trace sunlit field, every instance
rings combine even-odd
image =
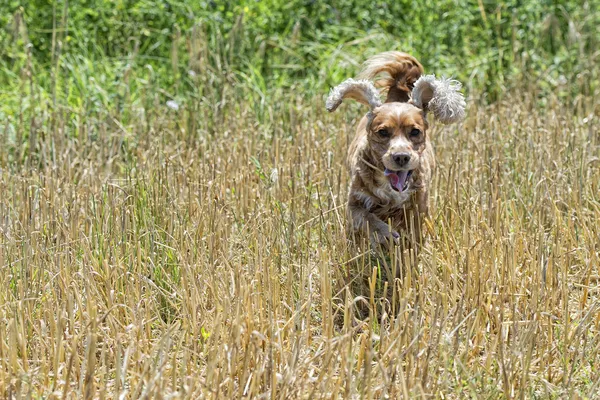
[[[597,51],[571,69],[566,82],[515,79],[514,84],[468,80],[471,73],[448,63],[439,71],[464,77],[468,115],[462,123],[448,127],[433,123],[430,133],[437,157],[430,218],[426,222],[426,244],[418,258],[405,256],[397,278],[386,272],[390,265],[353,245],[346,236],[347,148],[365,108],[349,102],[332,115],[323,106],[330,86],[357,73],[366,56],[355,43],[340,45],[316,64],[342,64],[341,70],[273,85],[258,69],[228,69],[237,45],[243,47],[244,22],[240,19],[230,36],[186,31],[179,33],[188,50],[175,47],[165,56],[163,68],[184,71],[165,87],[157,67],[134,64],[137,54],[105,64],[57,45],[48,63],[37,63],[25,46],[20,60],[3,60],[0,143],[0,397],[11,399],[209,399],[586,398],[597,398],[600,391],[600,103],[597,71],[584,69],[598,59]],[[585,29],[580,46],[597,46]],[[427,73],[438,73],[437,63],[423,60]],[[62,4],[55,7],[55,25],[61,27]],[[366,45],[386,46],[378,38],[366,39]],[[56,27],[56,44],[63,33]]]

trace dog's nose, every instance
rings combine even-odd
[[[410,160],[410,154],[406,153],[395,153],[391,156],[396,164],[401,167],[405,166]]]

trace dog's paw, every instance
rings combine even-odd
[[[371,241],[374,245],[378,245],[382,246],[387,247],[391,245],[398,245],[400,238],[400,234],[394,230],[390,230],[387,226],[385,228],[379,229],[371,233]]]

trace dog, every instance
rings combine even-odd
[[[351,98],[369,107],[369,111],[361,119],[348,152],[348,162],[351,180],[347,207],[353,236],[365,234],[373,246],[388,246],[393,243],[405,243],[416,250],[422,242],[422,223],[429,211],[429,196],[432,174],[435,167],[435,157],[428,133],[429,124],[427,116],[430,112],[436,120],[446,124],[458,122],[464,118],[466,105],[464,98],[460,92],[461,84],[453,79],[438,79],[433,75],[425,75],[422,65],[413,56],[400,52],[393,51],[380,54],[368,60],[363,71],[357,79],[349,79],[332,89],[326,102],[326,109],[330,112],[335,111],[344,99]],[[387,93],[386,101],[382,103],[378,89],[370,80],[378,77],[377,86]]]

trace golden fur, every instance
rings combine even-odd
[[[378,83],[387,94],[386,102],[381,104],[371,83],[367,80],[348,80],[332,90],[326,105],[329,111],[334,111],[344,98],[352,98],[370,107],[370,111],[361,119],[348,152],[348,160],[351,176],[348,210],[353,234],[367,234],[373,244],[385,244],[406,237],[411,244],[421,243],[421,224],[429,209],[429,189],[435,162],[434,154],[428,133],[429,124],[425,116],[430,109],[441,122],[455,122],[464,116],[465,101],[459,91],[460,83],[450,80],[438,80],[432,75],[422,77],[423,67],[414,57],[402,52],[387,52],[374,57],[368,61],[361,77],[368,79],[379,78]]]
[[[387,239],[398,238],[400,232],[406,233],[414,231],[415,236],[409,235],[410,240],[420,242],[421,223],[422,217],[427,214],[429,206],[428,192],[435,161],[434,153],[427,134],[428,125],[422,112],[408,103],[386,103],[373,111],[374,117],[368,129],[369,117],[364,115],[357,128],[356,135],[349,149],[348,162],[351,173],[351,183],[348,204],[348,209],[353,230],[357,233],[369,230],[373,240],[379,243],[386,243]],[[406,191],[399,193],[392,188],[388,179],[384,176],[385,162],[388,158],[392,148],[390,144],[395,141],[413,155],[411,159],[415,166]],[[407,135],[415,126],[423,131],[422,137],[412,141]],[[379,138],[376,132],[383,127],[393,131],[390,138]]]

